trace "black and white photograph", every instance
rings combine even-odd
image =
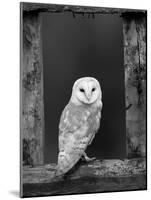
[[[147,10],[120,8],[97,7],[73,5],[68,5],[21,2],[20,7],[20,197],[32,197],[66,195],[111,192],[147,190],[147,118],[147,32]]]

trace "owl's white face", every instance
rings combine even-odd
[[[87,104],[91,104],[95,102],[95,101],[99,99],[101,100],[102,94],[99,82],[94,78],[90,77],[85,77],[77,80],[74,84],[72,94],[71,100],[74,102],[78,103],[79,102]]]

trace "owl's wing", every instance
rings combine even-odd
[[[88,119],[88,115],[80,109],[75,108],[70,106],[67,106],[64,110],[62,115],[61,118],[59,128],[59,153],[58,158],[57,175],[66,173],[68,171],[75,165],[80,158],[84,152],[92,136],[93,135],[87,134],[88,130],[88,125],[87,121]]]

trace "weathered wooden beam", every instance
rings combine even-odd
[[[126,123],[127,145],[127,153],[128,157],[146,156],[146,70],[146,30],[146,14],[140,15],[136,15],[134,14],[129,16],[128,14],[123,16],[123,28],[124,50],[124,56],[125,78],[125,84],[126,106],[127,110],[126,111]]]
[[[84,13],[84,14],[88,13],[97,14],[121,14],[126,12],[126,13],[130,12],[129,13],[133,12],[134,13],[142,13],[146,12],[145,10],[131,9],[113,8],[95,7],[86,6],[68,5],[61,5],[53,4],[35,3],[23,3],[23,10],[28,12],[32,11],[36,12],[53,12],[51,13],[60,12],[73,12],[78,14]]]
[[[21,144],[22,152],[21,159],[23,165],[36,165],[43,164],[43,149],[44,127],[44,115],[43,86],[43,69],[41,53],[42,48],[41,45],[41,37],[40,32],[41,27],[40,14],[24,13],[21,6],[21,28],[22,26],[21,35]]]
[[[54,195],[63,194],[84,193],[97,192],[112,191],[129,190],[146,189],[146,163],[145,159],[139,158],[141,159],[111,160],[97,160],[90,163],[80,163],[73,172],[64,177],[55,177],[54,173],[56,165],[54,164],[50,164],[33,168],[34,167],[27,167],[27,166],[23,168],[23,197],[30,196]]]

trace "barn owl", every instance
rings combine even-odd
[[[89,77],[85,77],[77,80],[74,84],[72,90],[72,94],[69,102],[66,106],[63,111],[60,119],[59,130],[59,147],[58,162],[56,170],[56,175],[62,175],[68,172],[79,160],[82,156],[87,162],[92,160],[95,158],[89,158],[85,152],[88,145],[90,145],[100,125],[101,112],[102,108],[102,93],[101,88],[99,82],[95,78]]]

